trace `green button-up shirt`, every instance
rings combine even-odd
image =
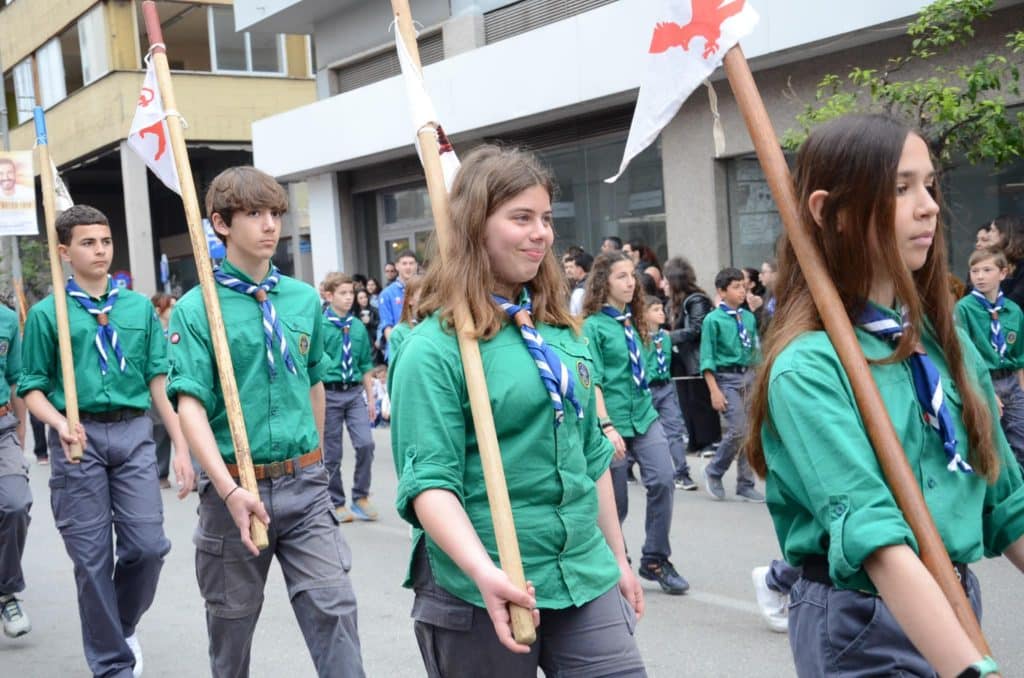
[[[399,350],[405,339],[407,338],[414,328],[405,322],[401,322],[393,327],[388,339],[389,355],[389,363],[394,364]]]
[[[726,367],[755,365],[759,360],[759,342],[755,316],[744,308],[740,310],[744,326],[751,339],[751,347],[745,349],[740,339],[736,320],[718,307],[706,315],[702,324],[700,350],[700,372],[715,371],[720,368]]]
[[[657,332],[653,333],[645,346],[645,374],[648,382],[657,381],[666,381],[671,379],[670,367],[672,356],[672,345],[669,333],[659,328]],[[661,348],[664,358],[664,368],[659,368],[658,361],[657,340],[661,339]]]
[[[616,561],[598,525],[598,500],[595,482],[609,467],[613,449],[598,429],[593,400],[593,365],[587,345],[569,329],[540,324],[538,329],[547,344],[556,351],[575,381],[575,394],[585,411],[583,420],[577,418],[574,408],[567,402],[564,422],[556,427],[550,396],[516,327],[508,322],[495,337],[479,345],[526,576],[535,585],[538,608],[558,609],[582,605],[614,587],[619,577]],[[407,338],[392,368],[392,449],[399,481],[396,506],[403,518],[419,529],[412,501],[424,490],[439,488],[452,492],[460,501],[493,562],[499,561],[457,339],[443,331],[435,315],[421,322]],[[473,581],[426,535],[417,530],[412,551],[423,537],[433,573],[441,587],[463,600],[482,607],[483,602]]]
[[[786,561],[798,566],[809,554],[827,555],[833,584],[843,589],[875,590],[863,568],[864,560],[882,546],[906,544],[917,550],[917,544],[884,479],[856,405],[850,383],[825,332],[805,332],[784,349],[772,366],[769,390],[769,416],[761,431],[768,467],[767,502]],[[982,476],[948,471],[941,436],[924,421],[907,360],[896,364],[874,364],[870,367],[903,448],[952,561],[973,563],[985,555],[997,555],[1024,533],[1024,481],[995,415],[992,420],[992,436],[1002,464],[997,482],[989,486]],[[940,372],[946,403],[955,422],[959,453],[967,460],[967,434],[962,422],[960,396],[935,338],[926,331],[922,344]],[[962,333],[965,365],[986,398],[993,413],[997,411],[987,368]],[[858,328],[855,333],[868,359],[880,359],[891,355],[892,345]]]
[[[353,318],[349,330],[352,360],[352,375],[350,379],[345,379],[341,365],[343,354],[343,331],[332,323],[322,314],[322,327],[324,346],[324,367],[322,371],[322,380],[326,383],[346,382],[351,383],[361,383],[363,375],[373,369],[371,343],[365,325],[357,318]]]
[[[583,329],[589,343],[594,362],[594,383],[601,387],[608,416],[612,421],[617,431],[624,437],[633,437],[644,434],[657,417],[649,389],[637,387],[634,381],[623,325],[603,312],[598,312],[586,318]],[[635,341],[640,342],[639,332]]]
[[[121,408],[148,409],[151,405],[149,383],[155,377],[168,371],[166,340],[152,304],[146,297],[130,290],[122,289],[109,316],[110,323],[116,328],[119,342],[127,363],[125,371],[121,371],[108,346],[109,364],[106,374],[101,372],[96,342],[97,320],[74,299],[67,297],[68,316],[79,411],[98,413]],[[33,390],[41,390],[56,409],[63,410],[66,406],[57,335],[54,300],[51,294],[30,308],[26,322],[22,356],[23,371],[18,383],[18,396],[23,396]],[[95,301],[101,306],[107,298],[106,294]]]
[[[8,386],[15,385],[18,381],[22,371],[21,342],[18,316],[16,312],[5,306],[0,305],[0,370],[5,376]],[[11,388],[0,389],[0,406],[6,405],[10,400]]]
[[[1020,335],[1024,327],[1024,313],[1016,303],[1006,297],[1004,309],[999,313],[999,320],[1006,343],[1006,352],[1001,358],[991,344],[991,316],[978,300],[969,295],[960,300],[956,305],[956,315],[959,326],[966,331],[971,341],[980,354],[988,370],[1009,369],[1018,369],[1024,366],[1024,338]]]
[[[281,322],[298,374],[292,374],[285,368],[276,335],[272,347],[275,358],[276,375],[271,379],[268,367],[262,312],[255,298],[216,284],[253,461],[257,465],[297,457],[320,446],[310,400],[310,387],[321,381],[324,357],[320,301],[315,290],[306,284],[284,275],[268,295]],[[197,286],[184,295],[173,311],[169,329],[171,367],[168,378],[168,396],[175,405],[179,394],[189,395],[203,403],[222,456],[228,464],[236,462],[201,289]],[[225,260],[222,266],[224,271],[241,280],[252,283],[251,279]]]

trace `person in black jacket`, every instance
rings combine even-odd
[[[699,376],[701,326],[704,318],[713,308],[711,298],[696,284],[696,276],[692,265],[683,257],[674,257],[666,262],[663,271],[667,283],[669,298],[667,315],[674,355],[671,364],[672,377],[698,377],[693,379],[675,379],[676,385],[689,439],[688,449],[692,452],[704,449],[721,439],[721,429],[719,415],[711,406],[710,395],[705,382]]]
[[[1005,296],[1019,305],[1024,306],[1024,218],[1018,216],[1002,215],[993,220],[990,228],[992,237],[996,247],[1004,251],[1011,266],[1011,273],[1002,281],[1001,290]]]

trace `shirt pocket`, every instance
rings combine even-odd
[[[573,392],[581,407],[586,410],[593,395],[594,362],[588,346],[581,339],[577,341],[555,340],[551,345],[566,368],[573,382]],[[566,416],[575,415],[571,410],[572,406],[567,401],[566,406]]]
[[[287,339],[289,352],[297,367],[301,366],[304,371],[308,366],[308,361],[312,338],[313,325],[310,319],[300,316],[290,316],[280,318]],[[275,345],[275,350],[279,352],[274,357],[280,357],[280,347]]]
[[[130,362],[141,357],[144,360],[148,358],[148,325],[145,319],[132,316],[125,317],[112,317],[111,322],[117,333],[118,342],[126,359]],[[110,357],[111,361],[116,360],[112,351]],[[144,366],[136,365],[140,370]]]

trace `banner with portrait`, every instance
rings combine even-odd
[[[0,151],[0,235],[38,235],[33,157],[32,151]]]

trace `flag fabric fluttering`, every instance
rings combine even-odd
[[[415,146],[422,162],[422,156],[418,136],[419,131],[425,126],[429,125],[436,128],[440,154],[440,158],[446,189],[450,192],[456,174],[460,165],[459,161],[452,145],[441,127],[437,114],[426,91],[421,72],[416,67],[402,39],[399,31],[395,28],[396,48],[405,85],[411,104]]]
[[[147,71],[127,141],[129,146],[141,157],[149,168],[167,187],[180,195],[181,190],[170,142],[168,127],[165,119],[168,113],[164,108],[158,85],[155,68],[151,60],[147,59]]]
[[[753,31],[759,16],[747,0],[666,0],[664,13],[652,28],[652,38],[648,50],[647,71],[642,81],[621,165],[617,174],[605,181],[612,183],[623,173],[631,160],[651,144],[676,114],[688,96],[718,68],[728,50]]]
[[[60,212],[67,210],[75,204],[66,186],[61,178],[51,156],[50,161],[54,183],[55,205],[57,211]]]

